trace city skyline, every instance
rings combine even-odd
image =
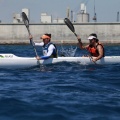
[[[21,13],[22,9],[25,8],[29,9],[30,11],[30,21],[34,22],[35,23],[39,23],[40,21],[40,14],[44,12],[52,16],[54,19],[59,18],[64,18],[66,17],[66,13],[68,6],[71,12],[71,10],[73,11],[75,16],[73,17],[76,17],[76,15],[79,11],[80,13],[80,5],[81,3],[85,3],[87,8],[87,13],[91,14],[90,15],[90,22],[93,22],[92,18],[94,17],[94,1],[95,3],[95,11],[97,15],[97,22],[116,22],[117,20],[117,13],[118,13],[120,9],[119,4],[120,6],[120,0],[73,0],[50,0],[52,1],[44,0],[45,1],[41,0],[0,0],[0,20],[4,23],[11,23],[13,19],[13,14],[16,13]]]

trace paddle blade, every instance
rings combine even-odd
[[[29,27],[29,21],[27,16],[23,11],[22,13],[22,18],[24,23],[27,28]]]
[[[74,34],[75,32],[75,30],[73,25],[69,19],[67,18],[65,18],[64,21],[65,23]]]
[[[65,18],[64,21],[65,23],[68,27],[74,34],[77,38],[77,33],[76,35],[75,30],[73,25],[69,19],[67,18]]]

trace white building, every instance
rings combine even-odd
[[[13,23],[18,23],[22,22],[21,14],[14,13],[13,16]]]
[[[22,17],[20,12],[20,14],[16,13],[14,13],[13,16],[13,23],[19,23],[23,22]],[[25,8],[21,10],[23,11],[21,12],[25,12],[29,20],[30,16],[29,13],[29,9]]]
[[[30,10],[26,8],[25,8],[21,10],[23,11],[21,12],[24,12],[27,16],[29,20],[30,18]]]
[[[47,13],[41,13],[41,23],[52,23],[52,16],[51,15],[47,15]]]
[[[76,22],[79,23],[89,22],[89,15],[86,10],[86,6],[83,2],[80,6],[80,12],[78,13],[77,14]]]
[[[62,18],[57,18],[59,19],[55,19],[54,18],[53,23],[64,23],[64,19]]]

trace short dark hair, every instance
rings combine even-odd
[[[51,34],[45,33],[45,35],[49,36],[51,39]]]

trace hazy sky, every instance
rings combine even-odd
[[[75,15],[80,11],[80,4],[82,3],[86,3],[87,9],[87,11],[90,15],[90,21],[93,22],[92,17],[93,19],[94,13],[94,0],[0,0],[0,20],[2,20],[2,22],[12,22],[13,13],[21,13],[22,9],[22,8],[26,8],[30,9],[30,18],[32,22],[40,22],[40,15],[43,11],[44,12],[48,13],[48,15],[52,15],[54,19],[55,18],[65,18],[66,16],[66,11],[68,7],[73,11]],[[95,0],[95,4],[97,16],[97,21],[100,22],[116,22],[117,18],[117,12],[120,12],[120,0]]]

